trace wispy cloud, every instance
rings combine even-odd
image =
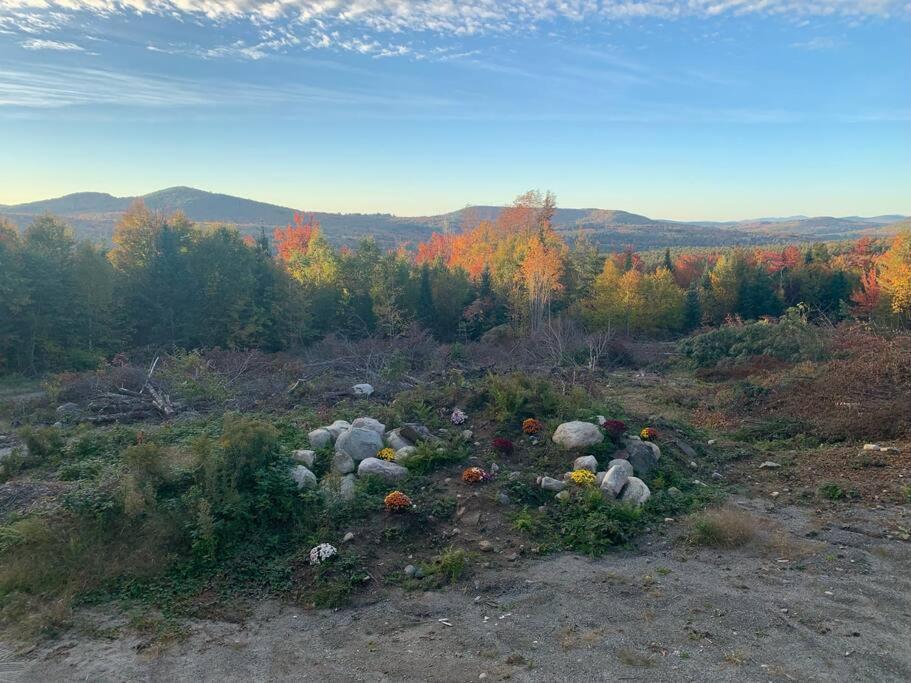
[[[795,42],[790,46],[798,49],[814,51],[827,50],[835,49],[844,45],[844,41],[830,37],[815,37],[808,40]]]
[[[66,42],[44,39],[29,39],[21,43],[22,47],[29,50],[75,51],[84,52],[84,47],[71,42]]]

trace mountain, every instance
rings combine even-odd
[[[702,221],[686,222],[656,219],[620,210],[557,208],[554,219],[555,228],[569,238],[581,233],[587,235],[604,250],[619,250],[630,246],[638,250],[670,247],[751,244],[782,240],[828,240],[852,238],[867,234],[874,236],[893,235],[907,218],[898,214],[869,217],[814,217],[798,216],[723,222]],[[191,220],[198,223],[227,223],[236,225],[243,234],[258,234],[263,227],[269,233],[274,227],[290,223],[296,209],[187,187],[173,187],[138,197],[116,197],[105,193],[83,192],[52,199],[0,207],[0,214],[23,228],[44,212],[55,214],[73,226],[78,236],[104,242],[109,241],[118,218],[135,200],[140,199],[152,210],[167,213],[180,210]],[[389,247],[426,240],[433,231],[456,231],[466,223],[496,219],[503,207],[479,205],[433,216],[401,217],[389,214],[354,214],[310,212],[320,223],[325,235],[335,244],[352,244],[367,236],[373,236],[382,247]]]

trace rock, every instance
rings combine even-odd
[[[651,493],[647,485],[637,477],[633,476],[628,478],[627,483],[620,496],[620,501],[631,503],[637,506],[644,504],[651,497]]]
[[[434,441],[438,439],[432,434],[428,428],[423,425],[416,423],[405,423],[399,430],[400,435],[409,441],[415,444],[424,441]]]
[[[61,429],[64,427],[64,423],[60,421],[56,421],[52,426],[56,429]]]
[[[718,471],[714,471],[711,476],[714,480],[719,480],[723,479],[723,475],[719,472]]]
[[[369,429],[378,433],[378,435],[382,437],[385,432],[385,425],[373,418],[369,417],[359,417],[351,423],[351,428],[358,428]]]
[[[296,462],[312,469],[315,459],[315,451],[311,450],[299,449],[292,452],[292,459]]]
[[[552,440],[565,449],[583,448],[601,443],[604,437],[597,425],[591,423],[579,421],[573,421],[560,424],[552,435]]]
[[[397,451],[403,448],[411,447],[415,444],[401,436],[400,428],[397,428],[390,431],[386,432],[385,436],[387,445]]]
[[[600,471],[595,473],[596,475],[596,484],[599,488],[600,487],[607,473],[606,471]]]
[[[399,464],[382,460],[374,457],[369,457],[360,462],[357,472],[359,476],[373,475],[388,481],[394,481],[399,480],[407,476],[408,472],[407,468]]]
[[[461,436],[464,440],[469,441],[473,438],[474,435],[472,430],[468,429],[461,431]]]
[[[376,431],[358,427],[352,427],[339,436],[335,445],[335,450],[349,455],[356,463],[365,459],[374,457],[383,447],[382,439]]]
[[[657,446],[648,442],[638,441],[629,441],[626,446],[626,453],[628,462],[633,467],[635,474],[641,477],[650,474],[658,464],[660,454],[660,450],[656,452]]]
[[[780,468],[781,466],[780,464],[772,461],[764,461],[759,467],[759,469],[771,469]]]
[[[308,441],[311,447],[315,449],[321,449],[326,447],[334,441],[334,437],[328,429],[324,428],[318,428],[308,433]]]
[[[354,474],[347,474],[341,478],[339,489],[339,495],[342,500],[347,501],[351,501],[355,495],[355,484],[356,482]]]
[[[715,439],[710,439],[707,441],[707,445],[712,446],[714,446],[717,442],[717,440]]]
[[[617,498],[632,476],[634,472],[633,467],[629,462],[621,460],[618,464],[611,466],[601,485],[601,491],[606,495],[612,498]]]
[[[481,540],[478,545],[480,552],[492,552],[494,548],[492,543],[487,540]]]
[[[586,470],[593,472],[597,472],[598,466],[597,460],[594,456],[588,455],[579,457],[574,460],[573,467],[573,471]]]
[[[348,543],[354,540],[355,536],[355,534],[354,533],[349,531],[344,536],[342,542],[344,543]]]
[[[82,411],[78,404],[70,402],[62,404],[56,408],[56,414],[65,419],[78,417]]]
[[[417,453],[417,448],[414,446],[406,446],[397,450],[395,456],[395,462],[405,466],[412,460]]]
[[[540,478],[540,485],[542,489],[557,492],[562,491],[566,486],[566,482],[545,476]]]
[[[306,467],[302,465],[298,465],[291,468],[290,473],[291,478],[295,481],[299,490],[314,488],[317,486],[318,482],[315,474]]]
[[[374,392],[374,387],[367,383],[360,383],[362,384],[357,384],[352,387],[352,392],[355,396],[362,397],[367,397],[371,396]]]
[[[685,456],[691,459],[697,459],[697,453],[694,448],[684,441],[680,439],[676,439],[674,443],[681,451]]]
[[[877,444],[868,443],[863,445],[863,451],[878,451],[882,448]],[[58,412],[59,414],[60,409],[59,407]]]
[[[337,440],[339,436],[351,427],[350,423],[344,420],[336,420],[330,425],[322,427],[330,433],[333,441]]]
[[[4,447],[0,449],[0,462],[1,462],[11,456],[13,451],[12,447]]]
[[[405,566],[404,570],[404,574],[410,578],[414,578],[417,572],[417,567],[410,564]]]
[[[511,500],[507,494],[500,492],[497,497],[498,503],[502,505],[507,506],[511,504]]]
[[[623,458],[613,458],[608,464],[608,471],[612,467],[619,465],[623,465],[624,463],[629,464],[629,461]]]
[[[667,489],[667,494],[671,497],[676,497],[680,496],[682,492],[681,492],[679,488],[672,486]]]
[[[555,498],[562,501],[569,500],[571,496],[570,492],[567,490],[563,490],[556,494]]]
[[[342,475],[345,475],[354,472],[355,468],[355,463],[352,457],[346,453],[338,451],[336,451],[333,455],[330,467],[331,472]]]

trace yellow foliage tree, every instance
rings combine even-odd
[[[882,288],[890,297],[893,312],[904,315],[911,314],[911,232],[906,232],[896,236],[890,248],[881,258],[879,262],[880,272],[879,282]]]

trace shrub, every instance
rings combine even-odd
[[[693,520],[689,540],[693,544],[726,549],[736,548],[744,545],[753,539],[756,534],[756,520],[747,512],[731,508],[725,508],[711,511],[700,514]]]
[[[456,583],[466,572],[468,568],[470,558],[470,554],[463,549],[459,549],[454,547],[450,547],[434,559],[427,569],[429,573],[439,578],[445,583]]]

